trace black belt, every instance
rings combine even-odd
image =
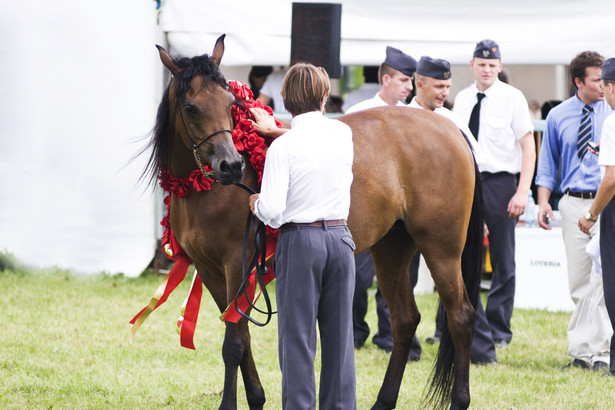
[[[294,228],[312,227],[319,228],[323,228],[341,226],[346,226],[347,224],[346,220],[342,219],[335,220],[318,221],[310,223],[296,223],[292,222],[284,224],[280,227],[280,230],[283,231]]]
[[[578,192],[568,190],[567,189],[566,194],[573,197],[584,199],[591,199],[595,198],[596,194],[596,191]]]

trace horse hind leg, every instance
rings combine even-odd
[[[378,394],[377,400],[372,409],[391,409],[395,408],[403,375],[414,336],[420,320],[420,314],[416,305],[409,276],[409,270],[411,259],[416,249],[411,238],[402,226],[396,225],[383,239],[370,248],[375,267],[379,287],[389,307],[393,337],[393,347],[383,383]]]
[[[429,253],[423,253],[428,264],[438,292],[446,313],[447,327],[443,330],[437,358],[433,371],[433,378],[425,404],[429,402],[429,407],[443,407],[450,402],[450,409],[465,409],[469,407],[470,400],[469,385],[470,350],[472,338],[472,331],[474,320],[474,309],[468,297],[461,275],[461,267],[456,259],[436,258],[430,257]]]

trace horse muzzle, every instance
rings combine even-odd
[[[225,159],[216,164],[212,164],[215,172],[216,178],[221,184],[226,185],[236,184],[236,183],[240,182],[243,176],[243,172],[245,167],[245,161],[242,156],[238,155],[238,160],[227,160]]]

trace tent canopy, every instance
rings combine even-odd
[[[495,1],[473,0],[391,0],[376,2],[372,0],[353,0],[323,1],[313,0],[308,3],[342,3],[341,42],[341,65],[375,65],[383,62],[386,45],[397,47],[414,56],[428,55],[449,60],[452,64],[464,64],[469,61],[476,43],[485,37],[498,41],[502,51],[502,60],[507,64],[568,64],[577,53],[584,50],[595,50],[607,57],[615,56],[615,44],[612,40],[612,26],[615,16],[615,3],[611,0],[540,0]],[[265,2],[242,0],[222,2],[207,0],[165,0],[159,19],[173,52],[178,55],[191,56],[209,52],[219,34],[227,34],[224,65],[288,65],[290,60],[292,9],[292,0],[272,0]]]

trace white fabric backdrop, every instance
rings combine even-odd
[[[0,0],[0,252],[10,252],[29,265],[66,267],[85,274],[103,271],[137,276],[153,257],[159,218],[152,193],[135,185],[143,166],[143,158],[127,163],[142,145],[134,140],[150,132],[162,89],[162,69],[154,44],[165,44],[160,28],[166,32],[173,52],[189,56],[210,52],[217,36],[228,33],[223,66],[247,66],[255,64],[285,65],[289,63],[292,0],[249,1],[164,0],[158,27],[154,0],[142,0],[97,2],[78,0],[57,0],[51,3],[37,0]],[[381,63],[386,45],[396,46],[416,56],[425,54],[448,59],[453,63],[467,63],[476,41],[488,37],[499,41],[506,64],[566,64],[579,50],[594,49],[608,56],[615,56],[615,42],[611,41],[615,2],[611,0],[519,0],[512,2],[486,2],[482,0],[386,0],[343,0],[341,61],[344,65]]]
[[[508,64],[568,64],[577,52],[589,49],[598,51],[607,57],[615,56],[615,44],[612,40],[615,15],[615,2],[611,0],[525,0],[503,1],[467,0],[384,0],[311,0],[306,2],[342,3],[341,54],[341,65],[381,64],[387,45],[395,46],[414,56],[428,55],[449,60],[453,64],[467,64],[477,41],[486,38],[494,39],[501,45],[503,63]],[[215,0],[165,0],[161,15],[161,24],[168,37],[172,49],[180,55],[191,56],[210,52],[216,38],[223,33],[227,34],[224,65],[287,65],[290,59],[292,0],[271,0],[267,1],[233,0],[222,2]]]
[[[155,225],[153,192],[135,186],[144,165],[143,159],[127,163],[143,143],[134,142],[136,138],[146,135],[153,125],[160,92],[155,85],[162,84],[160,64],[154,44],[159,40],[155,4],[152,0],[95,2],[78,0],[58,0],[50,2],[32,0],[4,1],[0,3],[0,141],[0,251],[11,253],[26,264],[39,267],[57,266],[88,274],[102,271],[136,276],[146,268],[155,253]]]

